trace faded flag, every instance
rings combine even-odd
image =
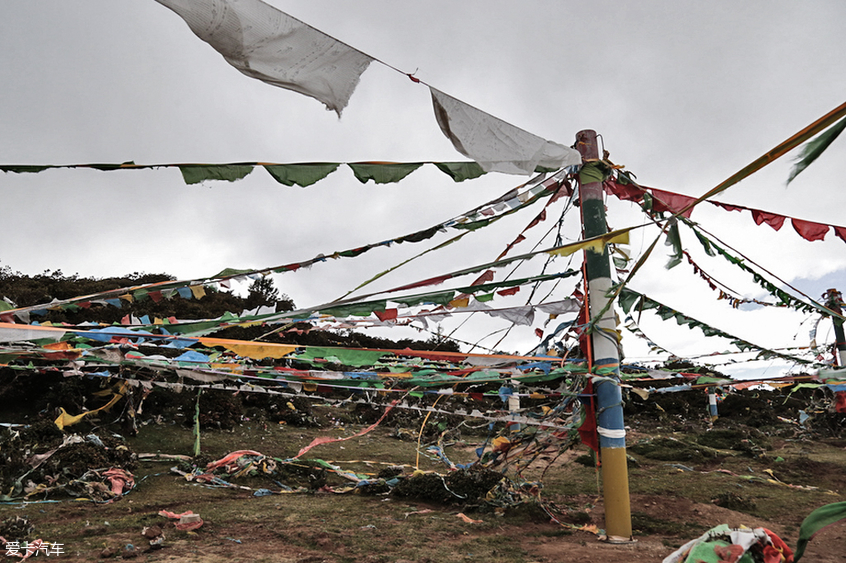
[[[244,74],[272,85],[291,90],[317,99],[340,116],[359,82],[360,76],[374,59],[259,0],[156,0],[182,17],[195,34],[214,48],[233,66]]]
[[[436,119],[441,129],[459,152],[478,163],[485,172],[498,172],[514,174],[533,174],[537,167],[553,169],[582,164],[581,155],[575,150],[542,138],[508,123],[435,89],[430,87]]]

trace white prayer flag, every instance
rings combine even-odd
[[[538,166],[553,169],[557,169],[572,165],[578,165],[582,162],[580,153],[573,149],[544,139],[475,108],[459,100],[430,87],[436,118],[441,129],[459,152],[478,163],[487,172],[497,172],[528,175],[533,174]]]
[[[195,34],[214,48],[233,66],[244,74],[275,86],[295,91],[319,100],[340,116],[358,83],[361,75],[374,59],[259,0],[156,0],[182,17]]]

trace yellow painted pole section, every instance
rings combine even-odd
[[[605,511],[605,522],[608,541],[631,541],[632,533],[629,486],[628,481],[626,448],[604,448],[600,450],[601,466],[601,473]]]

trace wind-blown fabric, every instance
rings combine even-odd
[[[787,185],[800,173],[817,159],[842,132],[846,127],[846,119],[842,119],[836,124],[832,126],[817,137],[803,146],[799,157],[787,180]]]
[[[156,0],[182,17],[195,34],[214,48],[233,66],[244,74],[275,86],[295,91],[319,100],[340,116],[358,83],[361,75],[374,59],[350,47],[259,0]]]
[[[555,169],[581,164],[581,155],[575,150],[542,138],[510,124],[471,106],[436,89],[430,87],[435,115],[440,128],[458,151],[478,163],[485,172],[496,172],[527,175],[533,174],[537,167]]]

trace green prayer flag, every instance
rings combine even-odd
[[[846,117],[837,123],[821,133],[814,139],[808,142],[803,147],[799,159],[792,170],[787,181],[788,184],[800,173],[817,159],[839,135],[846,127]]]
[[[681,263],[683,255],[683,251],[679,231],[678,224],[674,219],[672,226],[667,230],[665,245],[672,247],[673,251],[668,262],[665,266],[666,269],[671,269]]]
[[[492,217],[488,218],[464,223],[456,223],[450,226],[456,229],[466,230],[470,231],[474,231],[487,226],[493,221],[500,217]]]
[[[694,233],[701,244],[707,255],[712,257],[717,255],[712,245],[711,241],[696,229],[694,229]]]
[[[83,165],[82,166],[102,171],[108,171],[121,169],[125,165],[133,165],[136,164],[132,161],[128,161],[121,164],[103,163],[98,163]]]
[[[392,297],[391,300],[398,303],[402,303],[408,306],[413,306],[423,304],[428,304],[445,305],[454,299],[455,292],[452,290],[444,292],[439,292],[428,294],[405,297]]]
[[[172,324],[168,326],[168,332],[178,335],[195,336],[199,336],[214,332],[219,329],[220,321],[215,320],[192,323]]]
[[[422,163],[348,163],[348,166],[352,169],[355,176],[360,182],[365,183],[372,179],[376,184],[392,183],[398,182],[424,164]]]
[[[221,278],[234,276],[251,273],[255,271],[251,269],[242,269],[226,268],[213,276],[213,278]]]
[[[695,385],[703,385],[719,383],[731,382],[732,380],[725,378],[716,377],[710,376],[701,376],[695,379]]]
[[[387,352],[375,350],[347,349],[341,348],[329,348],[308,346],[303,353],[293,356],[296,360],[311,361],[318,359],[326,359],[330,358],[337,359],[337,363],[348,366],[358,367],[363,366],[372,366]]]
[[[300,164],[291,164],[263,165],[269,174],[278,182],[288,186],[297,185],[301,187],[306,187],[311,185],[326,177],[333,172],[339,167],[340,163],[304,163]]]
[[[634,305],[637,303],[638,299],[642,297],[640,294],[629,289],[624,287],[620,292],[618,298],[618,302],[623,310],[627,313],[629,313]]]
[[[579,172],[579,180],[581,184],[593,183],[598,182],[602,182],[610,177],[610,169],[606,166],[597,162],[589,162],[583,166]]]
[[[443,162],[434,164],[437,168],[451,177],[456,182],[461,182],[468,179],[474,179],[486,173],[479,164],[475,162]]]
[[[207,180],[223,180],[232,182],[243,178],[253,170],[254,164],[199,165],[191,164],[179,165],[185,183],[190,185],[200,183]]]
[[[337,252],[338,255],[344,257],[355,257],[371,249],[373,247],[369,245],[367,246],[358,248],[358,249],[349,250]]]
[[[4,172],[21,173],[36,173],[40,172],[49,168],[54,168],[50,165],[0,165],[0,169]]]
[[[375,311],[384,311],[387,305],[385,300],[379,301],[371,301],[362,303],[338,306],[319,310],[321,314],[330,315],[336,317],[359,316],[368,316]]]
[[[428,229],[416,232],[396,239],[396,243],[409,242],[414,242],[414,243],[423,241],[432,237],[440,231],[442,227],[441,225],[437,225]]]
[[[827,526],[846,518],[846,501],[825,505],[811,512],[804,520],[800,528],[799,534],[799,538],[794,556],[794,563],[798,563],[803,554],[808,543],[814,536],[818,532]]]

